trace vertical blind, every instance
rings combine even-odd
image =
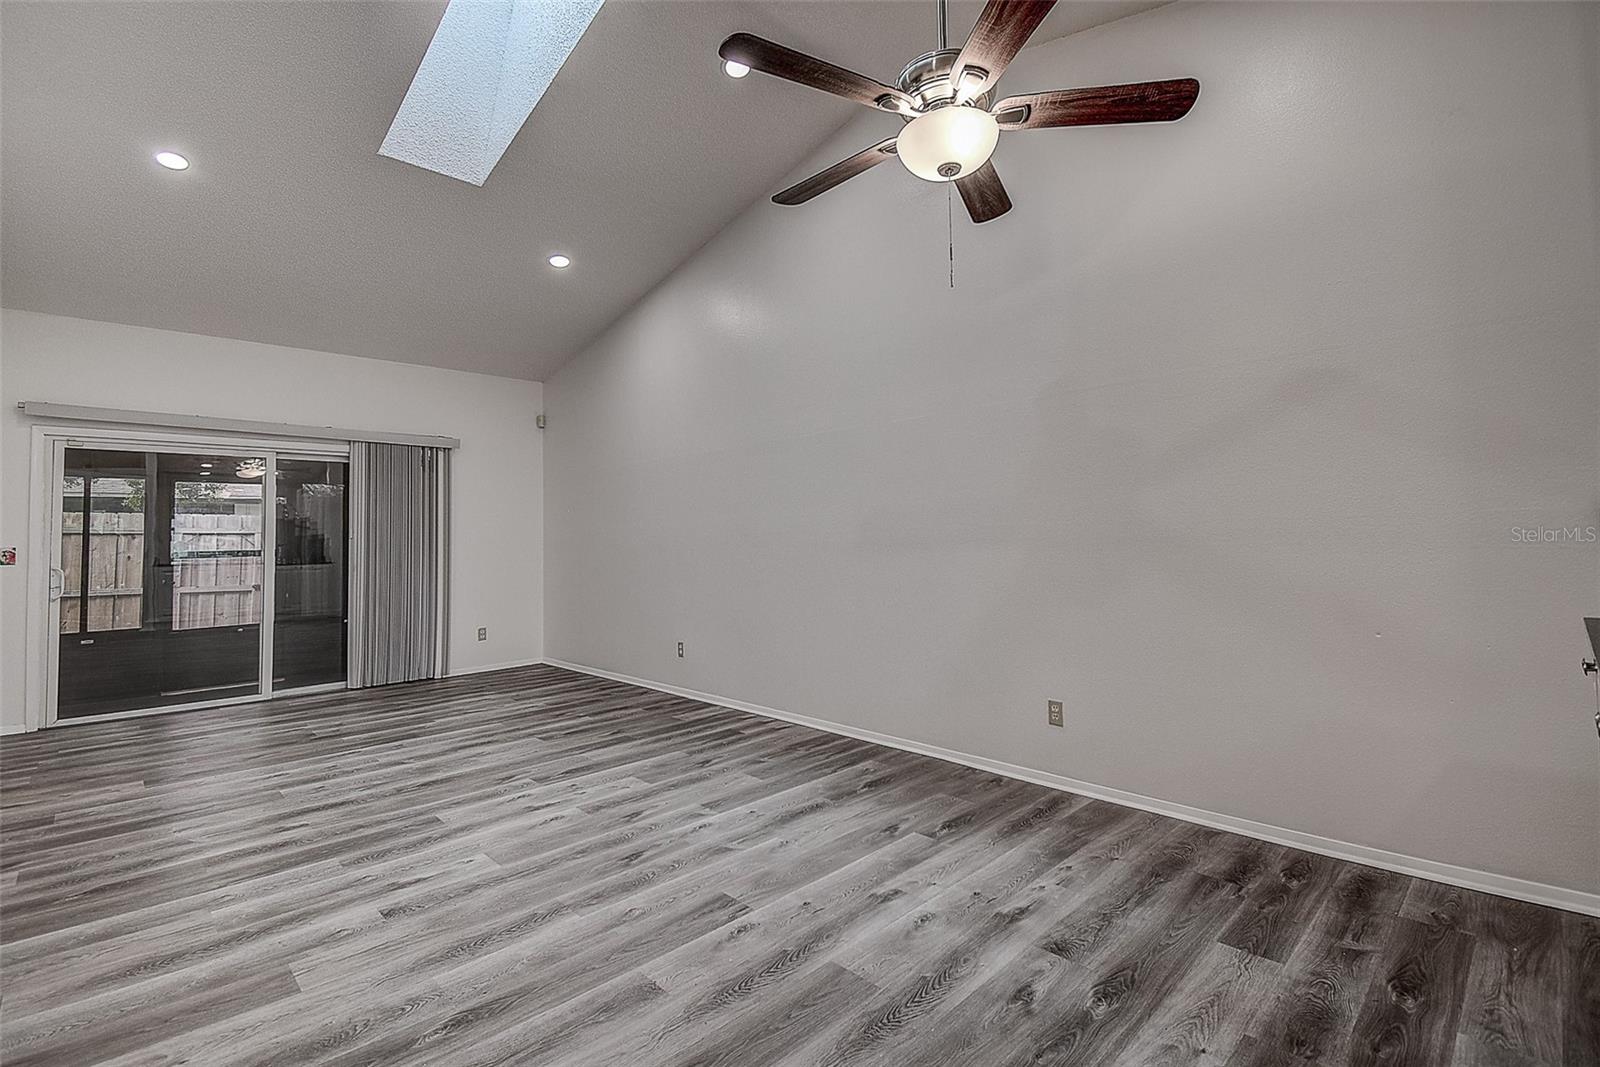
[[[447,534],[449,491],[449,449],[352,441],[350,471],[350,600],[348,687],[357,688],[443,676],[446,670],[445,653],[447,598]]]

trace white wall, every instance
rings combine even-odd
[[[452,672],[538,660],[542,653],[542,434],[534,425],[542,403],[539,383],[290,348],[7,310],[0,317],[0,458],[0,544],[27,549],[31,424],[15,410],[16,401],[29,400],[455,436],[462,440],[452,465],[451,581],[449,659]],[[0,570],[0,645],[4,650],[2,726],[11,731],[24,723],[23,637],[26,623],[26,558],[18,567]],[[489,628],[486,643],[474,639],[479,626]]]
[[[1357,844],[1582,891],[1600,891],[1600,767],[1580,617],[1600,607],[1600,550],[1593,544],[1520,544],[1512,528],[1584,526],[1600,522],[1600,325],[1597,321],[1597,13],[1593,6],[1182,4],[1027,51],[1003,83],[1006,91],[1193,75],[1203,82],[1197,108],[1179,125],[1005,134],[996,160],[1017,208],[981,229],[956,216],[956,289],[947,288],[946,192],[886,165],[798,209],[757,204],[548,384],[547,655]],[[795,178],[883,137],[893,120],[864,111]],[[1049,697],[1066,700],[1067,729],[1045,726]]]

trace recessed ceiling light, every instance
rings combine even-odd
[[[553,267],[559,269],[564,269],[570,266],[571,262],[571,258],[563,254],[554,254],[548,257],[548,263]]]
[[[210,462],[201,462],[199,467],[207,469],[212,468],[214,464]]]
[[[165,168],[177,171],[187,170],[191,164],[187,158],[177,153],[169,151],[162,151],[155,154],[155,161]]]
[[[724,62],[724,70],[727,75],[733,78],[743,78],[749,73],[751,69],[748,65],[734,61],[729,60]]]

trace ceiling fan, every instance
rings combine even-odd
[[[1001,131],[1112,124],[1174,121],[1186,115],[1198,96],[1199,82],[1191,78],[1053,91],[1007,97],[990,107],[991,89],[1054,5],[1055,0],[989,0],[961,50],[946,47],[945,0],[939,0],[939,47],[908,62],[893,87],[754,35],[737,32],[722,43],[718,52],[732,74],[754,69],[898,115],[906,124],[897,136],[884,140],[774,195],[775,204],[799,205],[895,155],[919,179],[953,182],[974,222],[986,222],[1006,213],[1013,205],[990,159]]]

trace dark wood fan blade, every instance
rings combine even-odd
[[[989,0],[962,49],[953,68],[959,102],[968,102],[978,97],[995,83],[1054,5],[1055,0]]]
[[[1193,106],[1199,91],[1198,80],[1187,78],[1171,80],[1055,91],[1007,97],[991,110],[1003,130],[1016,130],[1055,127],[1173,121],[1183,117]]]
[[[982,223],[997,218],[1010,210],[1012,203],[993,164],[990,160],[974,173],[955,182],[958,191],[974,223]]]
[[[772,197],[773,202],[783,205],[798,205],[862,173],[895,154],[895,138],[890,138],[837,163],[783,191]]]
[[[911,100],[899,90],[817,58],[750,34],[737,33],[724,40],[718,52],[724,60],[743,64],[755,70],[886,111],[909,114],[915,110]]]

